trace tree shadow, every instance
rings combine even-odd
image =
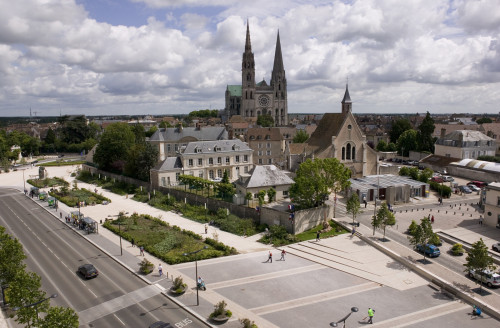
[[[427,258],[421,258],[423,259],[419,259],[415,261],[417,262],[424,265],[432,264],[433,262],[431,261]]]
[[[482,296],[486,296],[491,295],[491,292],[484,288],[477,287],[472,289],[471,290],[471,291],[477,294]]]
[[[402,264],[396,261],[392,261],[388,263],[387,263],[386,267],[390,269],[394,269],[397,270],[410,272],[411,271],[409,268]]]
[[[472,293],[473,292],[469,285],[461,283],[455,282],[454,280],[453,285],[453,286],[464,292],[468,293]]]

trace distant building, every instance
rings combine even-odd
[[[187,146],[189,142],[201,141],[228,140],[228,133],[224,127],[203,127],[199,126],[193,127],[188,127],[184,128],[181,126],[174,128],[159,128],[147,141],[156,146],[159,152],[159,161],[163,161],[168,157],[177,156],[181,148]]]
[[[486,195],[484,205],[484,225],[493,227],[500,228],[500,182],[495,182],[489,184],[486,188]]]
[[[440,156],[462,159],[476,159],[480,156],[484,155],[491,156],[495,156],[496,146],[496,141],[493,139],[478,131],[464,130],[456,130],[443,137],[438,138],[435,144],[435,149],[434,154]]]
[[[244,118],[256,118],[261,115],[270,115],[274,120],[276,126],[288,125],[287,85],[281,49],[280,39],[278,31],[275,51],[274,64],[269,85],[265,80],[256,83],[255,70],[255,61],[251,46],[249,25],[247,21],[245,49],[242,60],[242,85],[227,85],[225,93],[225,116],[229,118],[235,115],[240,115]]]
[[[248,129],[245,142],[246,141],[249,146],[254,152],[253,160],[255,165],[274,164],[282,169],[285,166],[283,152],[285,144],[281,134],[280,128],[275,127],[271,128],[252,128]]]

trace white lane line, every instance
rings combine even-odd
[[[91,322],[108,315],[150,298],[160,294],[159,290],[156,286],[152,285],[147,286],[136,290],[127,294],[120,296],[108,301],[79,312],[80,324],[85,324]]]
[[[113,314],[114,317],[124,326],[125,326],[125,323],[121,320],[118,318],[119,317],[115,315],[117,314]]]

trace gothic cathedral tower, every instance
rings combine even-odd
[[[250,118],[255,119],[262,115],[269,115],[273,118],[275,126],[284,126],[288,124],[287,89],[287,84],[284,67],[281,48],[279,32],[278,32],[275,51],[274,64],[271,79],[269,84],[264,80],[256,83],[255,76],[255,64],[254,55],[251,48],[249,25],[247,20],[245,50],[242,57],[242,85],[227,85],[225,96],[225,100],[226,104],[225,111],[228,118],[235,115],[240,115],[245,118]]]

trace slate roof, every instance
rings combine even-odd
[[[160,128],[150,137],[149,141],[165,141],[174,142],[180,140],[184,138],[189,137],[202,141],[209,140],[219,140],[228,138],[228,134],[224,127],[203,127],[199,128],[193,127],[186,127],[181,129],[177,128]]]
[[[182,169],[182,162],[180,158],[181,157],[167,157],[164,161],[158,164],[154,169],[154,170],[163,171],[169,171],[177,169]]]
[[[251,171],[251,175],[242,186],[246,188],[267,187],[275,186],[280,185],[289,185],[294,183],[294,180],[289,177],[285,172],[279,169],[274,165],[258,165]]]
[[[307,143],[311,146],[317,149],[324,149],[331,145],[332,136],[337,136],[345,119],[346,114],[342,113],[325,113],[323,117],[319,123],[316,129],[312,134],[308,140]]]
[[[230,140],[205,141],[189,142],[183,152],[184,155],[189,154],[195,154],[195,148],[201,149],[201,153],[220,153],[240,151],[248,151],[252,152],[253,150],[249,148],[247,144],[238,139],[234,139]],[[220,147],[220,150],[214,151],[215,146]],[[232,149],[237,148],[239,149]]]
[[[247,136],[247,140],[258,140],[267,141],[265,140],[274,141],[281,141],[282,139],[280,128],[276,127],[270,127],[268,128],[248,128],[246,136]],[[269,139],[266,139],[267,136],[269,136]],[[258,138],[260,135],[260,139]]]
[[[487,141],[494,140],[483,133],[479,131],[465,130],[456,130],[446,135],[445,138],[439,138],[442,139],[446,140],[467,141],[476,141],[485,140]]]

